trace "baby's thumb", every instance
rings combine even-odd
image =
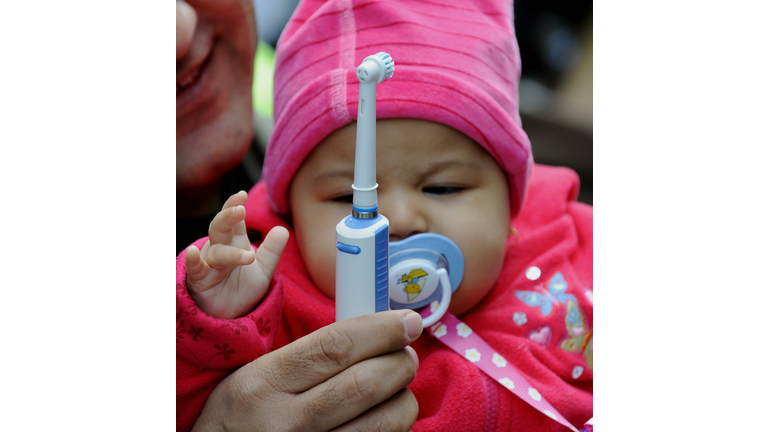
[[[289,236],[288,230],[281,226],[276,226],[270,230],[262,243],[256,251],[256,261],[266,277],[271,280],[287,243]]]
[[[187,276],[187,286],[193,291],[197,291],[196,282],[203,278],[205,275],[205,271],[207,266],[204,260],[202,259],[200,250],[196,246],[192,245],[186,248],[185,264]]]

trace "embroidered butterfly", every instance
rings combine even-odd
[[[565,293],[567,289],[568,285],[561,272],[557,272],[548,282],[548,292],[530,291],[519,291],[515,293],[516,297],[522,301],[527,305],[533,307],[539,307],[543,316],[548,316],[552,311],[554,304],[564,303],[569,300],[577,301],[573,295]]]
[[[588,326],[583,314],[576,301],[567,300],[566,307],[565,323],[569,336],[561,342],[560,348],[568,352],[580,352],[591,370],[593,366],[592,333]]]

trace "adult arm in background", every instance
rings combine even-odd
[[[414,350],[407,346],[418,338],[422,330],[421,316],[411,311],[389,311],[342,321],[324,327],[278,350],[262,356],[237,370],[219,383],[208,399],[192,431],[213,431],[376,430],[407,431],[415,423],[418,413],[418,404],[412,392],[405,387],[415,378],[419,360]]]

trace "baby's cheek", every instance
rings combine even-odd
[[[490,249],[461,248],[465,259],[465,272],[460,285],[456,292],[454,292],[451,303],[450,311],[456,315],[463,314],[481,302],[493,287],[500,272],[503,261],[503,249],[501,255],[489,244]]]
[[[315,283],[321,291],[327,296],[335,300],[335,250],[332,250],[324,253],[322,268],[320,271],[322,273],[319,275],[320,281]]]
[[[311,268],[309,268],[310,276],[314,284],[328,297],[335,299],[335,250],[328,248],[321,248],[315,245],[314,256],[315,258],[312,262]]]
[[[322,293],[331,298],[335,298],[335,232],[331,232],[331,236],[325,235],[318,235],[319,230],[308,230],[315,234],[311,237],[307,238],[304,234],[303,230],[297,228],[296,235],[300,252],[310,278],[313,283]]]
[[[467,275],[474,281],[476,286],[484,291],[490,290],[499,275],[503,261],[503,249],[500,254],[497,250],[493,251],[497,253],[488,253],[492,250],[485,250],[483,254],[479,254],[473,258],[470,264],[471,268]]]

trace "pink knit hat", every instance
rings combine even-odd
[[[287,193],[291,181],[302,162],[316,145],[333,131],[356,119],[359,84],[354,71],[366,56],[382,51],[390,53],[395,63],[394,76],[377,86],[377,118],[417,118],[445,124],[467,135],[492,155],[508,175],[512,192],[511,209],[513,218],[522,208],[533,163],[529,140],[522,128],[518,110],[518,86],[521,62],[513,26],[513,6],[511,0],[459,0],[449,1],[427,0],[304,0],[297,8],[278,42],[274,88],[275,129],[267,149],[263,173],[269,198],[274,210],[281,214],[288,212]]]

